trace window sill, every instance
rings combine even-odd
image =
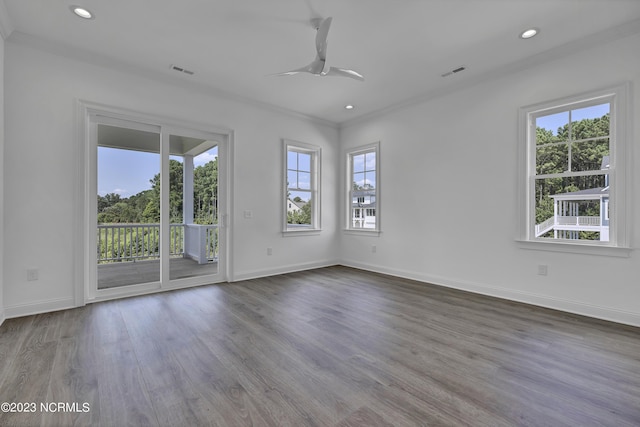
[[[291,229],[283,230],[282,233],[283,237],[292,237],[303,236],[318,235],[320,234],[322,230],[320,229],[312,228],[314,229],[309,228],[311,229]]]
[[[628,247],[610,246],[592,244],[572,243],[562,241],[518,240],[516,241],[521,249],[568,253],[604,256],[625,258],[629,258],[633,249]]]
[[[379,236],[381,232],[380,230],[364,229],[345,229],[343,230],[344,234],[357,235],[362,235],[366,236],[377,237]]]

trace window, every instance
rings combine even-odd
[[[285,162],[285,187],[284,204],[285,208],[284,221],[284,232],[319,230],[320,226],[319,210],[319,176],[320,148],[306,144],[284,140]]]
[[[627,201],[625,177],[625,112],[626,86],[613,89],[521,109],[521,124],[525,141],[521,145],[521,178],[523,199],[521,203],[523,219],[520,232],[523,241],[618,247],[624,247],[627,243],[625,216]]]
[[[350,230],[379,232],[380,228],[379,203],[378,199],[379,183],[379,143],[358,148],[347,153],[347,183],[348,187],[347,214],[347,229]]]

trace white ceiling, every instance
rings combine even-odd
[[[420,100],[479,81],[489,76],[510,71],[599,43],[640,31],[640,0],[136,0],[4,0],[2,23],[5,33],[13,31],[8,40],[33,43],[119,68],[139,71],[213,92],[269,105],[340,124]],[[334,17],[328,40],[327,61],[334,66],[354,69],[365,75],[365,82],[339,77],[317,77],[306,74],[284,77],[268,75],[305,65],[315,58],[315,31],[310,24],[311,17]],[[72,14],[69,8],[73,4],[81,5],[95,13],[95,20],[83,20]],[[542,30],[531,40],[520,40],[519,33],[532,25]],[[193,77],[171,70],[172,63],[193,71]],[[441,74],[463,65],[466,71],[444,78]],[[350,103],[357,107],[348,112],[343,106]]]

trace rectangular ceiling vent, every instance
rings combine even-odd
[[[194,72],[192,71],[176,65],[172,65],[171,68],[173,70],[189,75],[194,75]]]
[[[460,66],[456,68],[445,73],[440,76],[444,77],[447,77],[460,72],[464,71],[467,68],[464,66]]]

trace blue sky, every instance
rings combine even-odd
[[[311,197],[311,154],[294,151],[288,151],[287,156],[287,180],[289,188],[295,188],[310,191],[296,191],[288,190],[290,199],[294,199],[298,197],[305,202],[309,202]]]
[[[160,157],[158,153],[151,153],[129,150],[98,147],[98,194],[103,196],[108,193],[115,193],[125,198],[151,188],[150,180],[160,171]],[[194,167],[203,165],[217,157],[217,146],[194,158]],[[182,161],[182,157],[170,156],[174,160]]]
[[[376,166],[376,152],[366,152],[368,153],[353,156],[353,178],[355,183],[360,186],[363,186],[368,183],[372,188],[376,188],[376,174],[375,170]]]
[[[569,117],[568,111],[545,116],[541,116],[536,119],[536,126],[553,131],[553,135],[557,135],[557,129],[568,123]],[[578,121],[587,118],[599,118],[610,112],[610,104],[607,103],[584,108],[576,109],[571,111],[573,121]]]

